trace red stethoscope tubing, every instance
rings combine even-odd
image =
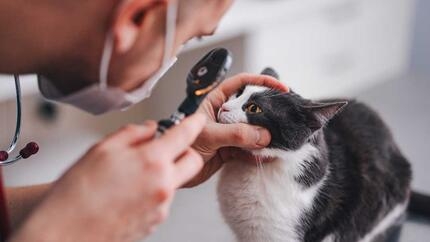
[[[7,204],[5,189],[3,182],[3,176],[1,166],[0,168],[0,240],[1,242],[5,242],[9,236],[11,231],[10,226],[9,215],[8,211]]]

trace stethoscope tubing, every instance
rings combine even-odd
[[[22,115],[22,97],[20,81],[19,75],[14,75],[15,86],[16,94],[16,124],[14,134],[12,138],[11,142],[7,150],[6,150],[9,154],[13,152],[15,149],[17,145],[20,135],[21,131]],[[4,166],[9,165],[18,161],[22,159],[22,157],[23,156],[19,155],[15,157],[1,162],[0,161],[0,166]]]
[[[21,91],[20,80],[19,75],[14,75],[15,82],[16,96],[16,121],[15,132],[11,142],[7,151],[9,153],[10,153],[16,148],[19,138],[21,130],[22,114],[22,110]]]

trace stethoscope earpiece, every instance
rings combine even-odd
[[[0,162],[6,161],[9,157],[9,154],[5,151],[0,151]]]
[[[20,150],[19,155],[11,159],[9,159],[10,154],[15,150],[19,138],[21,127],[21,92],[19,76],[18,75],[14,75],[15,80],[16,96],[17,109],[16,114],[16,126],[14,135],[11,143],[6,151],[0,151],[0,166],[7,165],[14,163],[22,159],[26,159],[35,154],[39,152],[39,147],[37,143],[33,142],[28,143],[24,148]]]
[[[22,149],[21,149],[19,153],[22,158],[25,159],[26,159],[35,154],[38,153],[39,149],[39,148],[38,144],[34,142],[30,142]]]

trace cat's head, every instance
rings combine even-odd
[[[237,93],[230,97],[228,101],[223,105],[218,114],[218,121],[222,123],[245,123],[263,127],[270,131],[272,138],[270,145],[266,148],[289,151],[294,151],[299,149],[305,144],[311,141],[314,134],[323,128],[331,118],[332,119],[348,102],[317,103],[303,98],[294,92],[286,93],[264,87],[256,86],[245,86]]]

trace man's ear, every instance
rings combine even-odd
[[[317,130],[321,129],[325,125],[338,113],[349,103],[345,101],[341,102],[325,103],[315,103],[304,107],[304,109],[308,111],[310,115],[308,115],[307,124],[308,127],[314,132]]]
[[[132,48],[137,39],[139,35],[141,24],[145,17],[145,13],[156,6],[160,4],[166,4],[168,0],[123,0],[119,6],[114,19],[113,24],[113,31],[114,39],[116,40],[117,48],[116,48],[118,52],[122,53],[126,52]]]

